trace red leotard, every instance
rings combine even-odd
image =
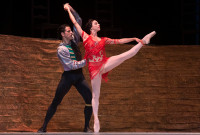
[[[97,42],[93,40],[91,36],[89,34],[89,36],[83,43],[85,50],[85,56],[84,58],[89,62],[88,67],[90,75],[90,78],[93,79],[100,71],[102,67],[106,63],[109,58],[106,57],[105,49],[105,45],[107,44],[111,44],[114,40],[111,39],[106,37],[102,37],[100,41]],[[102,77],[106,82],[107,80],[107,78],[108,72],[102,75]],[[83,32],[82,34],[82,38],[83,36],[85,32]]]

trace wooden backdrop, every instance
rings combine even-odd
[[[108,83],[103,82],[101,90],[99,114],[101,125],[101,132],[111,132],[115,131],[126,132],[170,132],[174,131],[183,132],[196,132],[200,131],[200,46],[194,46],[190,45],[186,46],[179,45],[161,46],[144,46],[134,58],[128,60],[112,71],[109,75],[109,79]],[[59,42],[56,40],[48,40],[4,35],[0,35],[0,132],[27,131],[36,131],[42,124],[48,107],[53,99],[57,85],[63,71],[62,67],[57,57],[56,52]],[[75,132],[83,130],[84,122],[84,114],[83,116],[84,102],[74,86],[64,98],[56,113],[48,126],[48,132]],[[131,48],[133,45],[108,45],[106,48],[107,55],[110,56],[119,54]],[[87,67],[84,67],[84,73],[89,84],[90,82]],[[80,44],[82,52],[84,52],[82,45]],[[92,128],[93,117],[90,124]]]

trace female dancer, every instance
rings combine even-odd
[[[134,56],[141,49],[144,44],[149,44],[150,40],[156,33],[155,31],[152,32],[148,34],[141,40],[137,38],[128,38],[116,39],[112,39],[105,37],[101,38],[97,36],[97,32],[100,31],[100,24],[95,20],[89,20],[89,21],[86,25],[87,33],[83,31],[81,27],[76,21],[73,15],[70,10],[70,6],[68,3],[64,5],[64,9],[68,11],[70,19],[76,28],[78,32],[81,36],[83,40],[83,44],[85,49],[85,58],[86,58],[88,62],[88,66],[91,80],[92,92],[92,103],[94,118],[94,132],[99,132],[100,128],[100,125],[98,117],[98,109],[99,103],[100,89],[102,77],[105,81],[109,71],[118,66],[126,60]],[[139,43],[136,45],[128,51],[118,55],[107,58],[105,52],[105,44],[122,44],[127,43],[132,41],[136,41]]]

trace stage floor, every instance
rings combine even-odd
[[[52,135],[200,135],[200,133],[172,133],[156,132],[150,132],[152,133],[146,132],[138,132],[140,133],[136,132],[108,132],[92,133],[76,132],[50,132],[44,133],[28,132],[4,132],[0,133],[0,135],[45,135],[43,134]]]

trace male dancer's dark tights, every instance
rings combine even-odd
[[[86,105],[84,109],[85,121],[85,128],[89,127],[89,123],[92,113],[92,108],[91,104],[92,96],[90,89],[87,82],[86,81],[83,75],[81,70],[76,70],[72,71],[65,71],[62,75],[62,77],[58,85],[55,96],[52,102],[47,111],[45,119],[42,127],[44,131],[45,130],[46,130],[48,124],[50,120],[53,116],[55,113],[57,109],[57,107],[61,102],[63,98],[68,92],[70,89],[72,85],[74,85],[83,98],[86,104]]]

